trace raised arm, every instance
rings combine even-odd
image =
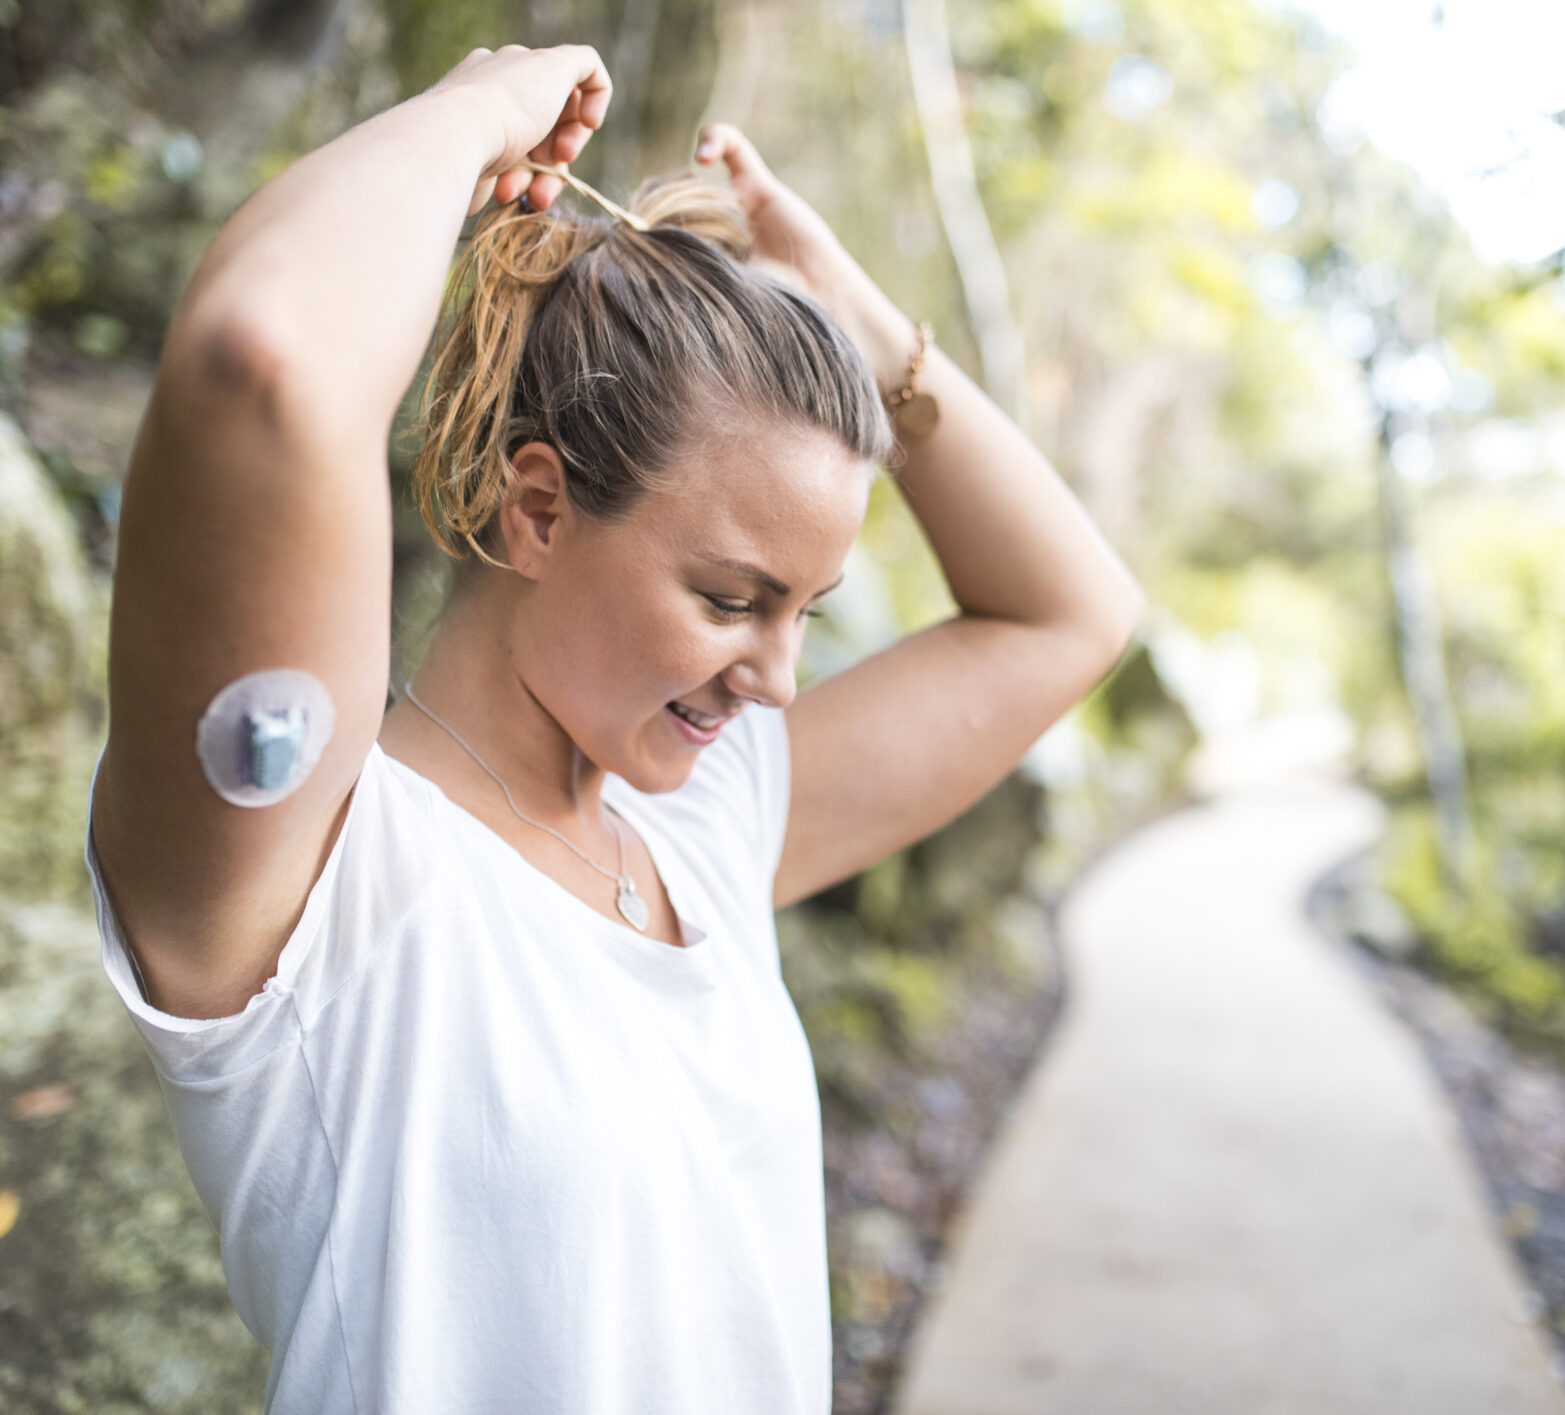
[[[428,90],[362,123],[293,163],[247,199],[209,245],[176,311],[174,330],[200,312],[246,331],[252,344],[280,361],[300,397],[318,397],[328,420],[371,420],[372,430],[384,436],[427,346],[444,292],[450,257],[464,220],[493,195],[510,202],[524,186],[534,207],[546,207],[561,188],[559,179],[516,167],[526,157],[550,163],[572,161],[606,114],[610,84],[595,51],[583,45],[531,51],[512,44],[497,51],[479,49]]]
[[[1047,459],[956,365],[932,346],[918,382],[939,401],[940,422],[924,437],[903,437],[895,482],[930,540],[960,612],[800,692],[787,711],[793,762],[790,823],[773,893],[778,907],[813,894],[926,836],[961,814],[1006,776],[1043,732],[1105,677],[1124,653],[1146,606],[1140,587]],[[855,329],[884,389],[901,386],[913,340],[911,325],[856,267],[844,274],[841,295],[856,289]]]
[[[930,540],[960,612],[800,692],[786,710],[792,757],[792,801],[773,899],[778,907],[812,895],[928,835],[967,809],[1008,774],[1038,737],[1109,672],[1129,644],[1145,606],[1143,591],[1040,450],[938,347],[930,349],[919,383],[940,403],[939,423],[923,437],[903,437],[895,481]],[[883,294],[808,205],[774,178],[746,139],[730,125],[716,124],[707,132],[750,213],[760,259],[819,298],[854,339],[885,391],[902,385],[914,342],[914,323]]]
[[[113,904],[136,952],[153,1004],[183,1017],[236,1013],[270,976],[339,831],[353,787],[382,721],[389,665],[392,526],[385,437],[435,324],[461,222],[500,184],[507,199],[527,181],[540,206],[557,194],[559,180],[516,170],[521,159],[571,160],[604,114],[610,88],[595,52],[581,48],[477,50],[438,84],[306,155],[253,194],[214,238],[177,305],[124,486],[110,634],[110,730],[93,807],[93,839]],[[260,809],[230,805],[209,785],[195,753],[196,725],[216,692],[243,675],[270,668],[299,668],[321,681],[333,701],[336,727],[313,771],[290,796]]]

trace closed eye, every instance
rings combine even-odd
[[[753,606],[742,602],[734,602],[726,601],[710,595],[703,595],[719,612],[732,618],[737,618],[752,611]],[[805,617],[823,617],[823,611],[807,608],[800,613]]]

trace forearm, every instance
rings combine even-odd
[[[311,406],[378,432],[388,431],[438,318],[452,253],[495,137],[484,109],[469,92],[425,92],[376,115],[294,162],[250,196],[217,234],[200,261],[175,313],[170,337],[186,322],[205,327],[231,320],[240,325],[308,390]]]
[[[953,595],[963,612],[1051,626],[1074,622],[1124,644],[1139,621],[1145,600],[1139,585],[1045,456],[960,368],[932,344],[917,382],[939,401],[940,419],[932,431],[918,438],[899,434],[904,461],[895,468],[895,480],[931,542]],[[895,389],[905,381],[914,341],[914,325],[844,252],[821,282],[821,295],[865,355],[882,389]]]

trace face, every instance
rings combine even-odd
[[[569,513],[555,523],[544,571],[533,580],[526,616],[532,626],[521,658],[528,687],[589,760],[649,793],[677,788],[715,734],[688,730],[669,704],[725,719],[754,704],[786,706],[795,695],[795,671],[807,625],[820,597],[836,585],[867,510],[870,468],[824,432],[774,428],[695,445],[681,461],[673,488],[646,494],[628,519],[608,527]]]

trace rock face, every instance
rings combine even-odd
[[[0,413],[0,894],[24,898],[71,897],[84,901],[80,859],[86,788],[103,719],[108,590],[87,567],[71,518],[14,420]]]
[[[86,561],[72,517],[15,421],[0,413],[0,1039],[0,1409],[19,1414],[64,1412],[259,1410],[267,1356],[235,1317],[222,1281],[216,1236],[202,1213],[177,1148],[151,1065],[120,1002],[104,977],[82,859],[89,782],[104,730],[108,584]]]
[[[101,972],[96,924],[80,907],[54,902],[21,905],[0,899],[0,1182],[0,1194],[11,1194],[12,1227],[0,1240],[0,1409],[20,1415],[75,1411],[109,1415],[152,1408],[184,1415],[261,1411],[267,1355],[233,1313],[221,1275],[217,1239],[199,1204],[178,1150],[153,1069],[125,1011]]]

